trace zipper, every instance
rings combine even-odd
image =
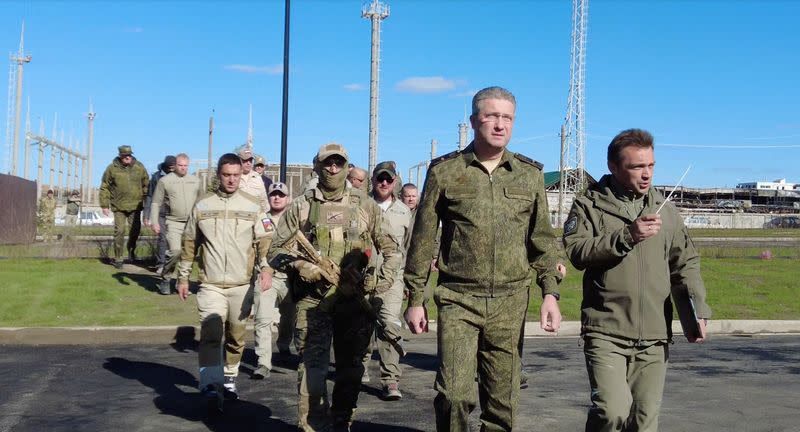
[[[640,305],[639,314],[639,340],[641,340],[643,335],[643,328],[644,294],[644,288],[643,290],[644,283],[643,279],[644,269],[642,255],[642,250],[643,244],[641,243],[636,245],[637,251],[637,259],[639,266],[639,282],[638,286],[639,296],[639,307]]]
[[[228,210],[229,198],[223,198],[224,204],[224,220],[223,218],[221,237],[223,242],[222,246],[224,257],[224,263],[223,284],[227,286],[228,262],[228,257],[227,248],[225,247],[226,239],[226,233],[228,226]]]
[[[492,226],[493,235],[492,264],[490,291],[490,296],[494,297],[496,274],[497,243],[497,231],[496,224],[492,222],[493,223],[488,224]],[[496,211],[494,187],[493,179],[493,175],[489,172],[490,192],[493,213]]]

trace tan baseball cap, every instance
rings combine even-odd
[[[280,192],[287,196],[289,195],[288,187],[284,183],[280,182],[274,182],[269,186],[268,191],[268,195],[270,195],[274,192]]]
[[[254,166],[257,165],[265,165],[266,167],[266,162],[265,158],[260,155],[257,155],[257,154],[253,156],[254,158]]]
[[[333,142],[322,145],[319,149],[317,155],[317,159],[320,163],[331,156],[336,155],[342,156],[345,160],[349,159],[346,151],[342,145],[334,142]]]
[[[244,147],[239,151],[238,155],[243,161],[246,160],[253,158],[253,154],[252,149],[248,147]]]

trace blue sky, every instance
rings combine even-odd
[[[21,20],[26,23],[26,50],[34,59],[25,69],[24,94],[28,99],[35,131],[42,117],[50,135],[55,112],[61,130],[85,141],[89,99],[96,110],[94,184],[121,144],[132,145],[136,155],[151,172],[167,153],[187,152],[193,159],[206,159],[208,117],[215,109],[215,158],[246,140],[249,103],[253,104],[255,149],[272,161],[279,160],[284,9],[282,1],[119,2],[115,1],[0,2],[0,51],[17,52]],[[800,183],[800,87],[798,83],[800,32],[796,30],[800,1],[627,1],[593,0],[589,6],[587,50],[587,168],[596,178],[606,172],[605,153],[610,138],[622,129],[641,126],[656,135],[656,184],[675,183],[689,164],[694,166],[684,182],[688,186],[729,187],[741,181],[783,179]],[[390,0],[391,16],[383,23],[378,160],[397,160],[402,175],[429,155],[431,139],[438,139],[438,154],[456,149],[458,126],[475,90],[500,84],[515,93],[518,103],[514,134],[509,148],[543,162],[547,171],[559,169],[559,130],[565,115],[569,80],[571,1],[451,1]],[[370,23],[360,17],[361,2],[340,0],[316,1],[292,1],[289,134],[289,163],[308,163],[322,143],[334,140],[346,145],[355,164],[367,165],[369,105]],[[8,166],[4,141],[1,167]],[[0,123],[0,138],[5,139],[5,121]]]

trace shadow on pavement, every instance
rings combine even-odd
[[[424,353],[410,352],[400,359],[400,362],[418,369],[432,371],[438,371],[438,356]]]
[[[196,388],[198,383],[194,375],[181,369],[156,363],[133,361],[117,357],[105,358],[104,369],[124,378],[138,381],[143,385],[153,389],[158,394],[153,400],[153,404],[163,414],[170,415],[194,422],[201,422],[213,431],[294,431],[296,427],[281,420],[271,418],[272,412],[268,407],[248,401],[241,401],[226,402],[224,414],[218,415],[209,415],[204,398],[196,391],[186,392],[178,386]]]
[[[355,420],[350,428],[354,432],[417,432],[423,432],[423,430],[419,429],[402,426],[392,425],[387,425],[378,423],[362,422]]]
[[[199,344],[199,340],[196,337],[196,328],[193,326],[181,326],[177,328],[174,338],[174,342],[169,345],[176,351],[183,353],[190,351],[197,352]]]

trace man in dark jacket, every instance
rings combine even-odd
[[[158,170],[151,175],[148,187],[148,193],[144,202],[143,215],[145,227],[157,222],[150,219],[150,211],[155,191],[158,183],[161,178],[174,171],[176,163],[176,157],[172,155],[168,155],[158,167]],[[157,243],[157,266],[156,273],[160,274],[165,266],[166,262],[167,241],[166,240],[166,215],[169,210],[169,203],[167,199],[161,206],[159,211],[158,218],[159,231]]]
[[[699,256],[676,208],[651,186],[655,162],[652,136],[644,130],[631,129],[622,132],[613,139],[608,149],[608,167],[612,174],[604,176],[574,203],[564,227],[564,243],[567,255],[577,269],[583,270],[582,332],[586,362],[591,389],[591,402],[585,431],[656,431],[669,354],[672,314],[671,292],[678,293],[675,301],[693,302],[700,336],[687,336],[690,342],[703,342],[706,320],[712,313],[705,301],[706,293],[700,274]]]
[[[114,215],[114,251],[115,257],[114,266],[119,269],[123,263],[123,244],[126,230],[130,229],[127,249],[130,259],[135,259],[135,248],[141,228],[141,211],[143,207],[143,200],[148,190],[148,174],[144,166],[133,157],[131,146],[124,145],[118,147],[119,155],[106,169],[103,175],[99,194],[100,204],[103,214],[108,216],[111,210]]]

